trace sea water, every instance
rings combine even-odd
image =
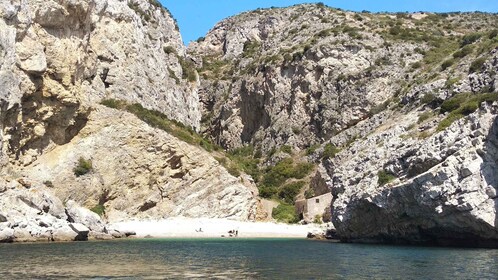
[[[19,244],[0,244],[0,279],[186,279],[366,279],[498,279],[498,250],[392,246],[346,244],[300,239],[254,239],[226,238],[224,239],[142,239],[94,242]]]

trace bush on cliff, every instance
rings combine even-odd
[[[87,160],[82,157],[80,157],[77,165],[73,170],[74,174],[78,177],[86,174],[92,170],[93,168],[91,160]]]

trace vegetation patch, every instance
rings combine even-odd
[[[78,177],[82,176],[90,172],[93,168],[91,160],[87,160],[82,157],[80,157],[76,166],[73,170],[74,174]]]
[[[150,110],[145,108],[139,104],[129,104],[123,101],[112,99],[106,99],[101,102],[101,104],[111,108],[127,111],[133,114],[151,126],[165,131],[179,139],[190,144],[202,147],[209,152],[221,149],[220,147],[214,144],[208,139],[203,138],[200,134],[196,133],[192,128],[186,126],[180,122],[170,119],[162,113],[155,110]]]
[[[287,203],[282,203],[277,206],[277,207],[273,209],[272,213],[272,217],[278,221],[278,222],[291,223],[296,223],[300,221],[295,208],[294,205],[286,204]]]
[[[180,56],[178,56],[178,58],[180,65],[182,69],[182,78],[185,79],[186,79],[190,82],[195,82],[197,79],[197,74],[194,63],[190,60],[188,58],[188,60]]]
[[[378,177],[378,183],[381,187],[382,186],[396,179],[396,177],[391,173],[385,170],[380,170],[377,175]]]
[[[437,128],[437,131],[441,131],[445,129],[451,125],[455,121],[476,111],[479,107],[482,102],[492,102],[498,100],[498,93],[488,93],[480,94],[464,93],[460,93],[447,100],[443,102],[440,109],[440,113],[445,113],[449,112],[448,116],[440,122]]]
[[[433,113],[431,111],[427,111],[419,115],[419,117],[417,123],[419,124],[427,120],[432,117]]]
[[[304,187],[305,183],[304,181],[297,181],[285,185],[282,187],[278,193],[279,198],[286,202],[287,203],[292,204],[295,202],[295,198],[300,192],[303,187]]]
[[[265,170],[263,176],[262,181],[259,187],[261,196],[267,198],[276,197],[280,187],[289,179],[293,178],[298,179],[302,179],[307,176],[311,172],[314,167],[314,165],[310,163],[306,163],[302,162],[296,163],[290,158],[286,158],[277,163],[275,166],[269,167]]]
[[[453,57],[456,58],[461,58],[465,57],[473,52],[473,46],[471,45],[469,45],[462,48],[454,53],[453,52]]]
[[[485,62],[486,62],[486,58],[484,57],[482,57],[477,59],[472,62],[469,69],[469,73],[473,73],[482,70],[483,67]]]
[[[461,41],[461,47],[463,47],[474,43],[478,41],[482,36],[482,34],[478,33],[473,33],[465,35],[464,35]]]
[[[340,151],[340,149],[333,145],[334,144],[329,143],[325,145],[324,150],[322,154],[322,158],[327,159],[331,159],[335,157]]]
[[[244,43],[243,50],[243,57],[253,57],[258,51],[261,45],[258,41],[247,41]]]
[[[259,182],[261,176],[259,166],[260,160],[254,150],[254,146],[248,145],[229,151],[227,155],[230,160],[234,163],[235,167],[239,169],[252,176],[256,183]]]
[[[99,216],[103,216],[105,213],[105,206],[100,204],[90,209],[90,210],[95,213],[99,215]]]

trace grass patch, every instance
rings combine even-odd
[[[145,108],[139,104],[128,104],[123,101],[112,99],[106,99],[101,102],[101,104],[111,108],[127,111],[131,113],[149,125],[167,132],[173,136],[192,145],[199,146],[209,152],[222,149],[209,140],[204,138],[190,127],[186,126],[178,121],[172,120],[162,113],[155,110],[150,110]]]
[[[456,58],[461,58],[465,57],[473,52],[473,46],[469,45],[462,48],[454,53],[453,52],[453,57]]]
[[[482,34],[478,33],[470,33],[472,34],[468,34],[464,35],[461,41],[461,47],[463,47],[474,43],[478,41],[482,36]]]
[[[105,206],[100,204],[90,209],[90,210],[95,213],[99,215],[99,216],[103,216],[105,213]]]
[[[322,154],[322,158],[327,159],[331,159],[335,157],[340,151],[340,149],[333,145],[334,144],[329,143],[325,145],[324,150]]]
[[[378,177],[378,183],[381,187],[382,186],[390,182],[391,182],[397,178],[393,175],[393,174],[389,172],[384,170],[380,170],[377,175]]]
[[[273,209],[272,213],[272,217],[278,221],[278,222],[291,223],[295,223],[299,222],[299,220],[295,207],[292,205],[284,203],[280,203],[277,207]]]
[[[82,157],[80,157],[76,166],[73,170],[74,174],[78,177],[82,176],[90,172],[93,168],[93,166],[91,160],[87,160]]]
[[[261,45],[258,41],[247,41],[244,43],[243,50],[243,57],[247,58],[248,57],[253,57],[258,51]]]
[[[260,162],[258,155],[258,153],[254,151],[254,146],[248,145],[229,151],[227,155],[229,159],[233,162],[235,168],[239,169],[252,176],[252,177],[256,183],[260,181],[261,172],[258,166]]]
[[[466,116],[476,111],[479,107],[482,102],[492,102],[498,100],[498,93],[488,93],[478,94],[464,93],[460,93],[445,101],[442,103],[440,111],[441,113],[445,113],[449,112],[448,116],[440,122],[437,128],[437,131],[442,131],[450,126],[453,122]]]
[[[292,147],[289,145],[282,145],[280,149],[281,151],[290,155],[292,155]]]
[[[482,58],[478,58],[472,62],[469,68],[469,73],[473,73],[482,70],[483,67],[485,62],[486,62],[486,58],[484,57],[480,57]]]
[[[433,116],[431,115],[433,115],[431,111],[427,111],[419,115],[419,117],[417,123],[419,124],[427,120]]]

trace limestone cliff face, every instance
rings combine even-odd
[[[325,182],[333,194],[332,219],[338,234],[344,241],[448,244],[498,246],[497,200],[496,131],[498,71],[498,32],[492,29],[498,21],[497,15],[487,14],[378,14],[345,12],[320,5],[298,5],[291,8],[259,10],[232,17],[218,24],[202,39],[189,46],[188,50],[198,63],[201,80],[200,98],[203,104],[203,130],[227,148],[253,145],[265,151],[288,144],[296,151],[308,149],[295,155],[319,165],[319,185],[312,179],[308,188],[316,191]],[[270,152],[264,165],[273,165],[275,161]]]
[[[156,1],[148,0],[66,0],[36,1],[15,0],[0,2],[0,175],[2,188],[0,192],[0,228],[3,237],[0,241],[25,241],[43,239],[55,239],[54,232],[60,229],[71,238],[75,231],[68,229],[74,221],[67,216],[50,214],[52,207],[64,210],[59,204],[72,201],[101,213],[105,222],[139,218],[152,219],[183,216],[194,217],[219,217],[243,220],[254,220],[257,203],[257,191],[249,181],[231,176],[209,153],[187,144],[163,131],[150,126],[132,115],[98,105],[103,100],[120,100],[163,113],[167,117],[195,130],[199,128],[201,118],[197,93],[198,79],[192,64],[185,56],[185,50],[176,23],[167,10]],[[80,157],[92,162],[93,168],[90,173],[77,177],[74,169],[78,164]],[[27,194],[37,196],[11,211],[8,206]],[[47,211],[40,208],[38,194],[50,200]],[[33,189],[14,183],[20,180],[32,182]],[[50,219],[50,226],[40,226],[39,218]],[[108,230],[98,229],[95,233],[113,236]],[[20,225],[24,215],[27,220]],[[15,232],[22,228],[22,233]]]
[[[196,84],[180,78],[183,70],[179,62],[184,60],[184,49],[174,21],[165,9],[145,0],[116,1],[94,0],[88,1],[3,1],[0,7],[1,20],[0,55],[1,66],[0,79],[2,87],[0,94],[2,131],[6,138],[2,140],[2,158],[5,163],[7,154],[11,161],[17,161],[22,165],[29,164],[50,145],[67,143],[85,124],[91,105],[105,98],[114,98],[142,104],[146,108],[158,110],[170,117],[195,128],[199,126],[200,117]]]
[[[403,79],[410,63],[421,59],[421,55],[413,51],[418,45],[410,42],[402,42],[388,46],[380,34],[370,31],[366,24],[353,18],[354,13],[343,13],[324,7],[302,5],[289,8],[264,10],[242,14],[219,23],[209,32],[203,41],[191,43],[189,51],[202,65],[201,99],[204,105],[204,127],[222,145],[232,148],[246,144],[261,145],[265,150],[286,144],[302,148],[321,142],[368,117],[373,107],[392,98],[399,89],[399,81]]]
[[[146,219],[176,217],[195,217],[227,218],[241,220],[255,220],[257,203],[257,189],[251,185],[245,186],[240,179],[232,176],[207,152],[199,148],[182,142],[167,133],[148,126],[131,114],[99,106],[89,116],[87,124],[69,143],[58,147],[42,156],[34,163],[24,170],[25,175],[42,182],[50,180],[54,186],[54,190],[63,201],[72,200],[78,201],[89,208],[101,205],[105,206],[107,221],[114,222],[138,218]],[[79,158],[91,160],[93,167],[90,173],[77,177],[69,166],[76,166]]]

